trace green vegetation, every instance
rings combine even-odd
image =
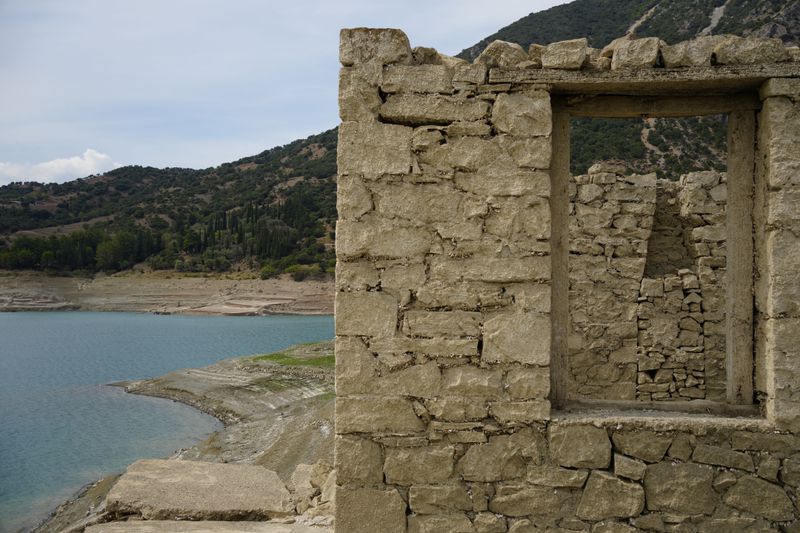
[[[318,367],[333,368],[335,364],[335,359],[334,355],[326,355],[314,357],[303,358],[297,357],[285,352],[278,352],[278,353],[262,355],[253,357],[253,361],[265,361],[281,365],[290,366],[305,366]]]
[[[517,43],[526,48],[532,43],[545,44],[558,41],[583,37],[587,37],[591,47],[603,47],[614,39],[624,34],[630,25],[656,4],[658,0],[578,0],[529,15],[505,27],[458,54],[461,58],[472,60],[491,42],[498,39]]]
[[[268,276],[289,272],[296,280],[332,274],[334,264],[331,235],[335,218],[335,168],[336,130],[329,131],[231,163],[204,170],[168,169],[133,166],[120,168],[103,175],[61,184],[18,183],[0,187],[0,234],[70,224],[84,224],[84,229],[67,235],[43,237],[31,235],[0,239],[0,268],[69,271],[109,271],[126,269],[145,259],[153,269],[172,269],[182,272],[222,272],[236,264],[258,269]]]

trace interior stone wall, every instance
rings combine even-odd
[[[713,171],[688,173],[676,181],[657,179],[655,175],[631,176],[623,166],[599,162],[585,175],[571,177],[569,227],[569,302],[570,336],[569,343],[570,399],[584,399],[661,401],[703,399],[724,401],[726,393],[724,315],[726,248],[725,175]]]
[[[800,188],[800,68],[782,62],[792,55],[770,39],[714,41],[708,50],[722,66],[688,66],[709,41],[668,48],[656,39],[625,40],[606,55],[579,40],[526,50],[508,43],[495,43],[473,64],[410,45],[402,31],[359,28],[341,32],[341,47],[336,306],[336,528],[337,532],[674,531],[790,531],[798,528],[797,492],[800,481],[800,395],[796,379],[800,365],[800,284],[796,282]],[[754,203],[756,235],[756,389],[764,397],[765,417],[732,418],[699,415],[553,410],[549,398],[560,364],[553,292],[556,236],[568,231],[552,217],[567,205],[551,205],[562,184],[551,166],[563,146],[553,143],[556,121],[552,93],[559,86],[536,79],[578,80],[585,87],[598,77],[632,88],[659,87],[657,77],[628,68],[653,69],[661,53],[675,69],[671,83],[724,75],[751,82],[769,71],[793,78],[770,80],[762,87]],[[574,255],[585,260],[587,272],[624,289],[621,301],[608,297],[608,314],[625,313],[631,324],[620,338],[628,342],[603,348],[632,368],[626,394],[637,396],[640,358],[631,354],[632,341],[649,335],[651,326],[636,319],[641,304],[677,290],[676,277],[647,270],[648,212],[657,207],[657,181],[594,169],[573,191],[586,215],[608,219],[606,209],[589,210],[593,201],[626,191],[640,201],[621,200],[609,223],[620,236]],[[686,245],[699,269],[676,273],[689,314],[707,302],[702,277],[721,266],[709,243],[720,218],[699,213],[704,224],[692,226]],[[776,62],[749,68],[754,49],[759,60]],[[576,223],[575,229],[589,235],[588,225]],[[655,374],[676,355],[669,353]],[[709,338],[703,321],[703,349]],[[700,285],[702,303],[692,296]],[[712,385],[705,365],[706,391]]]

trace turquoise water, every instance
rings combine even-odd
[[[193,409],[170,401],[125,394],[121,389],[104,385],[115,381],[153,377],[181,368],[204,366],[228,357],[276,351],[295,343],[333,338],[333,318],[329,316],[211,317],[166,316],[124,313],[65,312],[61,313],[0,313],[0,533],[13,532],[31,527],[82,486],[104,476],[122,470],[137,458],[165,456],[180,448],[194,444],[220,427],[218,421]]]

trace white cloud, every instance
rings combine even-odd
[[[0,162],[0,185],[16,181],[62,182],[104,172],[121,166],[114,162],[110,156],[88,147],[82,155],[58,159],[30,165]]]

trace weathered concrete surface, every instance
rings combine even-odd
[[[255,522],[239,521],[235,522],[215,521],[168,521],[155,520],[149,521],[114,522],[91,526],[86,529],[86,533],[238,533],[333,533],[333,527],[316,527],[299,524],[287,524],[271,522]]]
[[[166,520],[180,518],[198,520],[235,520],[259,518],[266,519],[292,514],[294,509],[289,492],[276,473],[259,466],[209,463],[195,461],[141,460],[130,466],[108,494],[106,502],[107,513],[121,517],[129,515],[139,516],[147,520]]]

